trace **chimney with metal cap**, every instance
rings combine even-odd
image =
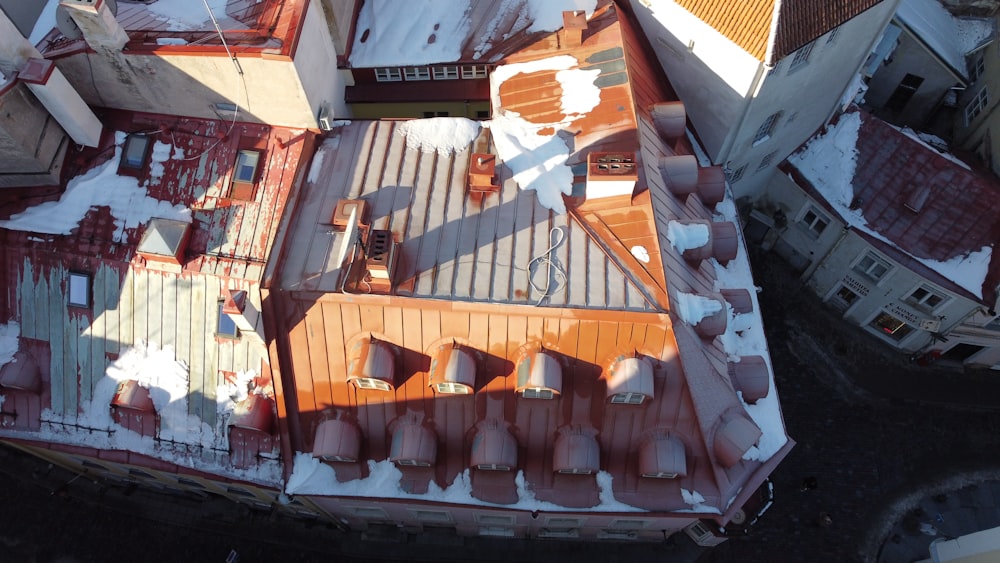
[[[562,11],[563,19],[563,36],[564,47],[569,48],[579,47],[582,43],[582,37],[583,31],[587,29],[588,25],[585,12],[581,10],[576,10],[572,11]]]

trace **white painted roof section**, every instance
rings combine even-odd
[[[968,78],[965,56],[986,41],[993,37],[995,28],[992,20],[975,18],[956,18],[949,13],[938,0],[903,0],[898,7],[896,16],[956,72],[964,78]]]

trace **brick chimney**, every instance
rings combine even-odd
[[[575,11],[563,11],[563,31],[564,47],[571,48],[579,47],[582,42],[582,37],[583,31],[587,29],[588,25],[585,12],[580,9]]]
[[[104,0],[61,0],[59,5],[80,29],[87,44],[96,51],[120,51],[129,40],[128,36],[117,20],[108,3]]]

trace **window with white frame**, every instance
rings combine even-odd
[[[748,165],[744,164],[738,168],[734,171],[732,171],[727,174],[729,183],[734,184],[741,180],[745,173],[746,169]]]
[[[522,391],[522,395],[524,398],[543,399],[554,399],[554,394],[551,389],[543,388],[526,388]]]
[[[141,169],[148,161],[150,154],[150,148],[152,144],[152,138],[144,134],[129,134],[123,148],[120,166],[132,169]]]
[[[758,167],[757,167],[756,171],[762,170],[768,167],[772,162],[774,158],[777,154],[777,151],[772,151],[763,157],[760,162]]]
[[[515,524],[515,518],[513,515],[493,514],[475,514],[476,521],[480,524],[488,526],[511,526]]]
[[[409,510],[417,520],[426,524],[443,524],[445,525],[453,523],[453,519],[450,513],[446,511],[431,510],[415,509]]]
[[[774,131],[782,112],[775,112],[769,116],[763,121],[755,135],[753,141],[753,145],[755,146],[769,139]]]
[[[855,271],[873,280],[878,281],[884,278],[885,276],[892,268],[890,263],[870,252],[864,255],[854,266]]]
[[[459,68],[456,66],[446,66],[444,67],[434,67],[432,70],[433,78],[436,80],[453,80],[459,78]]]
[[[233,180],[235,182],[243,182],[252,183],[255,181],[256,173],[260,157],[260,152],[253,150],[240,150],[238,154]]]
[[[611,403],[616,404],[625,404],[638,405],[643,403],[646,397],[645,394],[634,392],[623,392],[611,396]]]
[[[986,87],[984,86],[967,105],[964,111],[965,122],[967,126],[987,107],[989,100],[988,91]]]
[[[445,394],[467,394],[471,393],[470,388],[464,384],[452,382],[440,382],[435,385],[435,388],[438,393]]]
[[[936,308],[945,301],[946,297],[935,291],[930,287],[925,285],[921,285],[904,298],[906,302],[917,306],[926,310],[932,310]]]
[[[70,272],[68,279],[68,305],[75,307],[87,308],[91,308],[91,277],[87,274],[75,272]]]
[[[461,75],[462,79],[475,79],[486,78],[488,75],[487,67],[482,65],[473,65],[469,66],[463,66],[461,69]]]
[[[393,82],[402,81],[402,71],[398,68],[376,68],[375,71],[376,80],[379,82]]]
[[[797,50],[789,66],[789,73],[808,63],[809,57],[814,45],[813,41]]]
[[[810,205],[799,220],[799,223],[806,228],[809,233],[815,237],[819,236],[829,224],[829,219],[814,207]]]
[[[969,56],[969,67],[970,83],[974,82],[985,73],[985,60],[984,51],[981,50]]]
[[[430,80],[430,70],[426,67],[408,67],[403,69],[403,74],[406,81],[421,81]]]

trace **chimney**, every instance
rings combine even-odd
[[[69,16],[73,23],[64,24],[70,26],[74,25],[79,29],[88,45],[96,51],[120,51],[129,40],[128,36],[117,20],[110,4],[105,0],[61,0],[58,8],[61,13]],[[60,27],[61,31],[66,35],[66,30]]]
[[[372,279],[391,284],[393,271],[395,263],[396,244],[392,236],[392,232],[388,230],[372,230],[369,235],[367,243],[366,264],[368,273]]]
[[[591,152],[588,156],[587,181],[585,195],[587,200],[624,195],[632,196],[638,177],[635,152]]]
[[[500,190],[500,186],[494,183],[495,177],[495,172],[496,158],[493,154],[479,153],[473,153],[470,161],[468,174],[467,187],[468,191],[473,192],[479,192],[494,193]]]
[[[582,32],[588,28],[585,11],[579,10],[574,11],[563,11],[563,29],[564,47],[569,48],[579,47],[582,43]]]
[[[19,79],[23,81],[41,103],[77,144],[93,147],[98,146],[102,131],[102,125],[90,108],[51,60],[39,58],[33,58],[28,60],[19,74]]]

